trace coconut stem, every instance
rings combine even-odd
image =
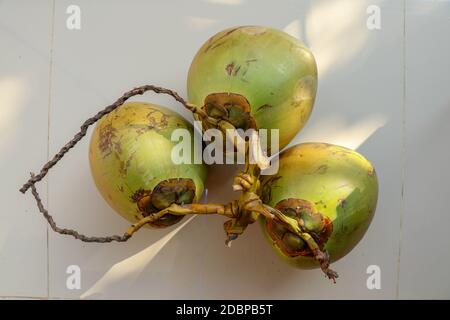
[[[162,217],[167,214],[178,215],[182,216],[192,214],[198,214],[202,215],[207,214],[216,214],[221,215],[232,218],[236,217],[235,202],[230,203],[225,205],[219,204],[189,204],[181,205],[173,204],[167,208],[155,213],[148,216],[142,219],[136,223],[130,226],[126,233],[130,237],[145,225],[156,221]]]

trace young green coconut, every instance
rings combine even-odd
[[[89,157],[92,175],[98,189],[109,205],[130,222],[134,223],[175,203],[180,205],[193,203],[198,201],[202,194],[207,173],[207,167],[203,164],[184,164],[175,164],[172,158],[172,151],[175,144],[170,138],[175,129],[183,129],[188,131],[193,143],[193,128],[186,120],[176,113],[162,106],[138,102],[131,102],[124,104],[101,119],[93,132],[89,149]],[[154,227],[167,227],[181,220],[184,216],[167,215],[146,225]]]
[[[211,37],[198,51],[191,64],[188,75],[187,86],[189,102],[197,106],[201,106],[208,116],[225,121],[239,129],[279,129],[279,149],[285,147],[306,123],[312,110],[317,88],[317,70],[314,56],[299,40],[279,30],[260,26],[241,26],[224,30]],[[204,129],[218,126],[195,114],[198,119],[202,120]]]
[[[282,152],[279,158],[279,172],[274,176],[263,176],[262,181],[262,200],[299,224],[301,229],[308,232],[315,244],[311,246],[308,237],[303,237],[293,233],[278,223],[261,217],[261,223],[264,233],[275,251],[287,262],[299,268],[328,267],[328,258],[322,264],[321,259],[328,257],[321,257],[316,255],[315,246],[329,256],[329,261],[333,262],[341,258],[353,249],[366,232],[375,212],[378,194],[378,183],[374,167],[365,158],[355,151],[339,146],[322,143],[305,143],[297,145]]]

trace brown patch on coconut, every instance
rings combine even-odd
[[[109,123],[99,129],[99,138],[98,147],[104,157],[108,156],[112,152],[113,146],[113,141],[116,137],[117,130],[113,127],[111,123]]]

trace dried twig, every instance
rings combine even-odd
[[[31,183],[31,191],[36,201],[39,210],[43,215],[52,229],[54,231],[60,234],[73,236],[75,238],[85,242],[92,242],[105,243],[114,241],[121,242],[125,242],[132,236],[127,233],[121,236],[116,235],[112,236],[102,237],[92,237],[81,234],[71,229],[62,228],[58,227],[52,217],[45,208],[41,200],[34,183]],[[35,178],[34,174],[31,174],[31,179]]]

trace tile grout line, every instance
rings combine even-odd
[[[403,218],[405,210],[405,202],[404,198],[405,190],[406,159],[406,90],[407,92],[406,83],[406,17],[406,0],[403,0],[403,48],[402,52],[403,68],[403,88],[402,97],[403,101],[402,106],[402,162],[401,178],[402,180],[401,187],[401,205],[399,227],[399,243],[397,263],[397,276],[396,295],[396,299],[399,299],[400,293],[400,280],[401,260],[403,228]]]
[[[47,131],[47,162],[50,158],[50,118],[52,99],[52,88],[53,80],[52,82],[53,72],[53,52],[54,38],[55,16],[55,0],[52,1],[51,18],[50,43],[49,60],[49,79],[48,102],[48,107],[47,122],[48,126]],[[46,241],[47,255],[46,259],[47,265],[47,300],[50,296],[50,275],[49,240],[49,229],[47,224],[46,231]],[[49,177],[47,177],[46,192],[46,199],[47,205],[49,208]]]

